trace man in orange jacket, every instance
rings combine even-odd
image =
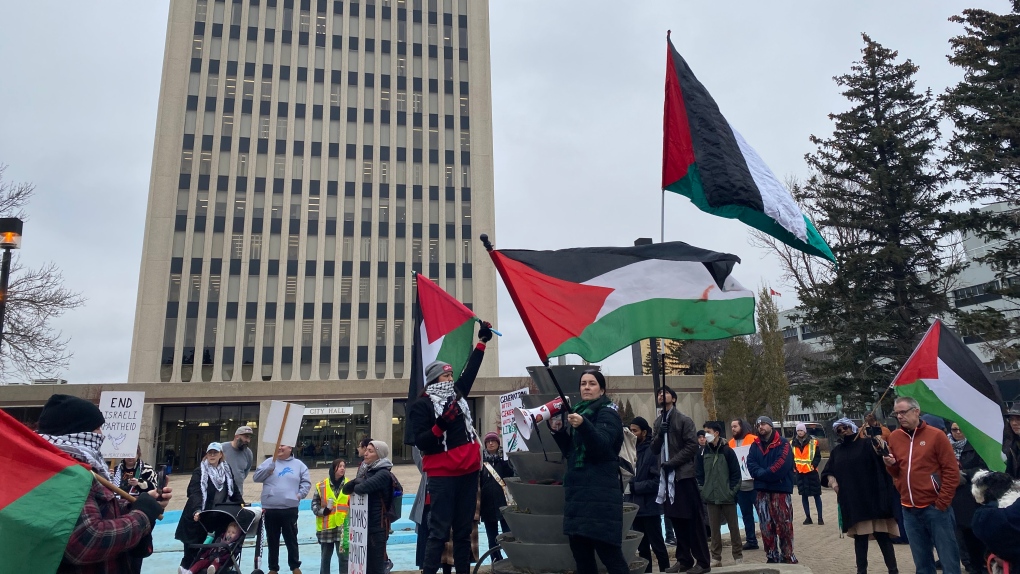
[[[894,404],[894,412],[901,427],[890,434],[888,445],[889,454],[883,457],[887,470],[892,476],[900,494],[904,513],[904,524],[917,574],[935,574],[936,570],[932,549],[937,550],[945,574],[960,574],[960,557],[955,535],[955,519],[951,506],[955,491],[959,483],[959,467],[951,444],[944,433],[921,420],[919,405],[915,399],[908,397],[899,397]]]

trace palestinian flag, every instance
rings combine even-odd
[[[978,357],[940,320],[936,320],[893,381],[892,385],[899,396],[913,397],[919,403],[921,410],[956,422],[962,429],[969,442],[991,470],[1002,471],[1006,468],[1002,454],[1004,422],[1002,407],[1003,403],[999,388],[990,378]]]
[[[415,334],[412,343],[412,363],[406,409],[423,394],[425,386],[425,368],[434,361],[440,360],[450,364],[455,374],[462,372],[474,347],[474,331],[477,318],[471,310],[419,272],[417,279],[417,298],[415,312]],[[405,444],[413,443],[409,427],[405,424]]]
[[[0,487],[0,571],[51,573],[57,571],[70,535],[77,521],[93,481],[93,474],[87,469],[0,409],[0,436],[4,436],[4,448],[0,449],[0,464],[3,474]]]
[[[573,353],[590,362],[597,362],[641,339],[655,337],[674,339],[720,339],[754,332],[754,296],[729,275],[738,258],[733,255],[708,251],[678,241],[630,247],[575,248],[555,251],[491,250],[490,254],[542,359]]]
[[[762,231],[799,250],[835,261],[831,250],[814,226],[802,212],[790,193],[776,177],[756,152],[727,121],[711,96],[673,46],[668,36],[663,136],[662,188],[689,197],[700,210],[722,217],[735,219]]]

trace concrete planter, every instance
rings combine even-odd
[[[521,542],[541,544],[553,544],[568,543],[568,538],[563,532],[563,514],[549,515],[522,512],[516,505],[501,508],[502,515],[510,527],[511,532]],[[623,532],[628,532],[633,524],[638,510],[638,506],[626,502],[623,506]]]
[[[510,560],[502,560],[492,564],[491,569],[491,574],[562,574],[557,573],[538,571],[526,571],[515,567]],[[648,561],[642,558],[635,558],[629,565],[629,574],[643,574],[647,568]]]
[[[509,560],[515,568],[532,573],[561,572],[572,572],[577,570],[568,543],[548,544],[527,543],[517,540],[512,533],[505,533],[498,536],[497,540]],[[643,535],[639,532],[629,530],[622,544],[622,549],[624,557],[632,557],[636,556],[638,546]],[[604,565],[598,560],[599,570],[605,571]]]
[[[561,517],[564,511],[565,499],[564,488],[560,485],[550,485],[530,484],[522,482],[520,478],[513,477],[504,480],[514,499],[516,507],[522,511],[532,514],[557,515]]]

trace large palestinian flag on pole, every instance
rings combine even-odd
[[[672,339],[719,339],[755,332],[753,293],[743,288],[729,273],[740,259],[733,255],[704,250],[679,241],[630,247],[577,248],[554,251],[492,250],[490,254],[542,359],[573,353],[591,362],[597,362],[641,339],[656,337]]]
[[[727,121],[707,89],[700,83],[684,60],[676,51],[667,35],[667,62],[663,130],[662,188],[688,197],[700,210],[722,217],[735,219],[762,231],[799,250],[835,261],[832,251],[812,223],[802,212],[790,193],[767,166],[759,155]]]
[[[4,476],[0,482],[0,571],[15,572],[51,573],[56,571],[93,481],[93,473],[0,409],[0,434],[4,439],[4,446],[0,450],[0,467]]]
[[[432,362],[440,360],[450,364],[457,375],[463,371],[474,345],[474,330],[477,319],[474,313],[463,304],[426,277],[416,273],[417,297],[415,309],[415,331],[412,343],[412,364],[406,409],[423,394],[425,383],[424,369]],[[409,427],[405,425],[405,444],[414,443]]]
[[[969,442],[991,470],[1003,471],[1005,467],[1002,451],[1004,426],[1002,398],[998,386],[990,378],[978,357],[940,320],[936,320],[893,381],[892,386],[899,396],[913,397],[919,403],[921,410],[956,422],[962,429]]]

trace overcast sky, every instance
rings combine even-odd
[[[1006,0],[957,2],[927,0],[708,2],[670,0],[490,0],[497,247],[543,249],[606,245],[630,245],[637,236],[659,238],[662,108],[667,28],[676,46],[728,118],[779,177],[808,175],[803,157],[812,150],[808,136],[832,134],[828,114],[848,107],[831,77],[846,73],[860,54],[862,32],[920,66],[917,86],[939,92],[963,77],[946,59],[949,38],[963,31],[947,19],[970,6],[1004,12],[1011,8]],[[57,321],[75,355],[64,377],[75,383],[124,381],[128,369],[167,17],[167,1],[126,2],[5,1],[0,9],[0,163],[8,164],[6,180],[34,182],[37,190],[25,227],[21,261],[32,267],[52,260],[63,270],[67,287],[83,292],[89,302]],[[733,274],[748,288],[768,284],[782,293],[780,308],[793,306],[792,291],[781,283],[775,258],[749,244],[745,225],[700,213],[684,196],[666,195],[665,237],[742,257]],[[500,372],[503,376],[520,375],[539,359],[505,290],[499,285]],[[628,351],[604,362],[608,374],[632,374]]]

